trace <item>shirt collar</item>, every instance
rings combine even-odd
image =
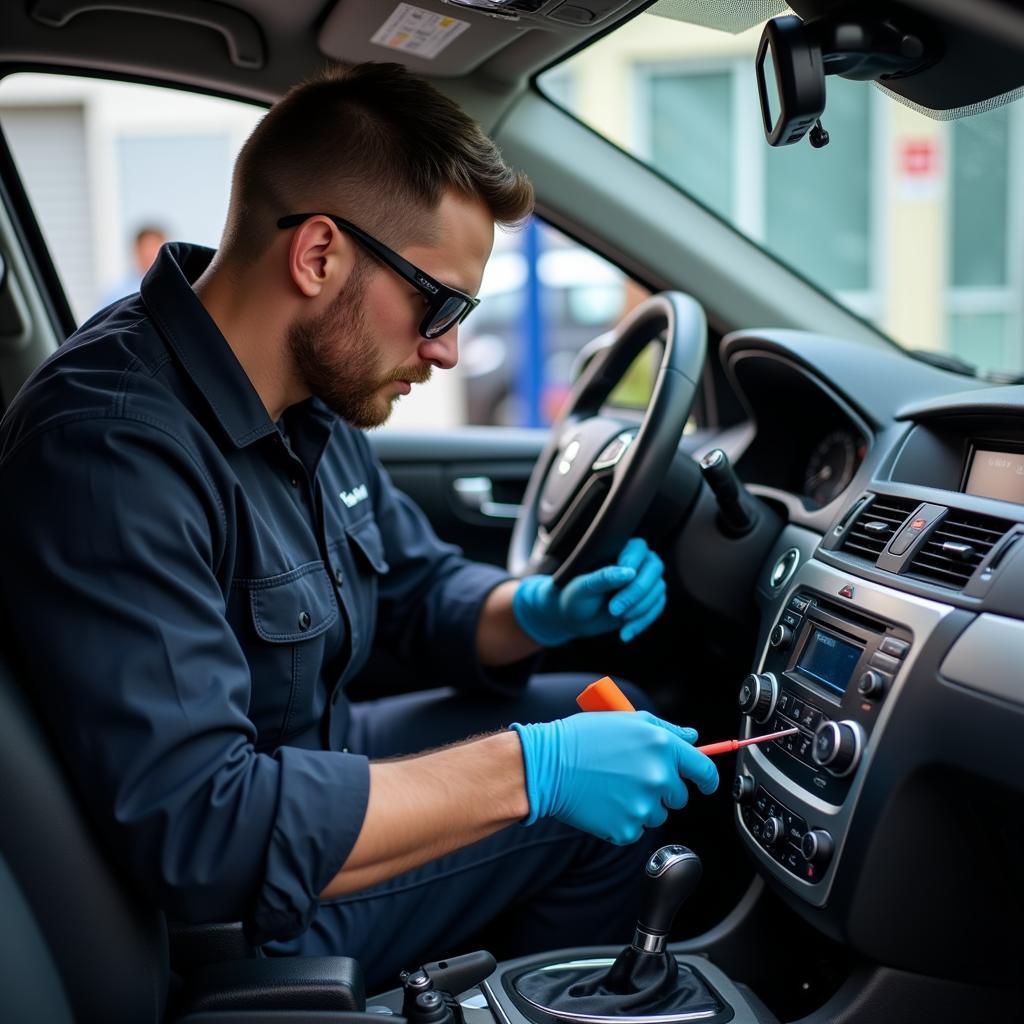
[[[163,244],[156,260],[141,282],[141,294],[148,311],[172,351],[203,396],[233,444],[240,448],[275,432],[276,428],[252,383],[230,346],[190,286],[209,265],[214,253],[212,249],[179,242]]]

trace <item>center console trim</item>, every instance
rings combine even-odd
[[[797,590],[811,590],[835,600],[843,587],[852,587],[851,612],[862,611],[909,629],[914,639],[912,648],[896,673],[888,693],[879,706],[878,717],[868,739],[844,800],[838,805],[822,799],[798,784],[775,765],[755,745],[739,752],[737,771],[753,776],[756,785],[764,786],[774,797],[805,819],[815,819],[815,827],[827,827],[835,841],[834,855],[818,882],[809,882],[793,874],[773,859],[752,836],[744,822],[739,803],[734,809],[736,823],[742,839],[754,853],[760,870],[813,906],[823,906],[827,904],[838,866],[842,861],[846,835],[867,775],[903,687],[930,635],[945,616],[956,610],[954,606],[908,594],[858,577],[812,558],[801,566],[778,605],[780,616]],[[745,738],[755,734],[753,723],[745,717],[742,730]],[[770,648],[764,644],[756,670],[762,672]]]

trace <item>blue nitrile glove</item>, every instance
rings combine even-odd
[[[522,630],[535,641],[545,646],[556,646],[578,637],[596,635],[618,629],[621,640],[628,642],[649,626],[662,612],[666,603],[662,561],[641,538],[632,538],[623,549],[616,564],[575,578],[562,588],[556,587],[551,576],[539,575],[524,577],[513,597],[513,613]]]
[[[646,828],[658,826],[665,821],[669,809],[680,809],[687,803],[688,793],[683,778],[692,780],[705,795],[718,788],[718,771],[711,760],[692,746],[698,735],[694,729],[680,727],[643,712],[587,712],[549,723],[511,725],[521,739],[530,812],[525,825],[550,817],[619,845],[635,842]]]

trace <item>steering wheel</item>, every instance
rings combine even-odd
[[[614,562],[652,503],[676,453],[700,380],[707,349],[707,329],[704,311],[692,297],[679,292],[661,292],[645,300],[614,328],[610,345],[595,356],[574,385],[529,481],[510,544],[507,566],[512,575],[552,574],[558,586],[595,567]],[[662,352],[651,394],[639,426],[601,414],[603,405],[638,355],[652,342],[660,344]]]

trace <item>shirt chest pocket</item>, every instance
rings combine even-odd
[[[345,538],[331,545],[331,557],[335,565],[341,598],[345,606],[352,642],[352,660],[350,670],[345,673],[348,678],[361,668],[369,654],[376,628],[381,577],[388,572],[383,539],[378,527],[372,519],[367,518],[345,526]]]
[[[259,746],[263,747],[308,726],[308,719],[314,705],[314,692],[326,657],[333,653],[324,650],[328,640],[335,636],[339,612],[330,580],[322,562],[316,561],[279,575],[245,581],[248,615],[255,637],[247,647],[253,690],[249,713],[259,732]]]

